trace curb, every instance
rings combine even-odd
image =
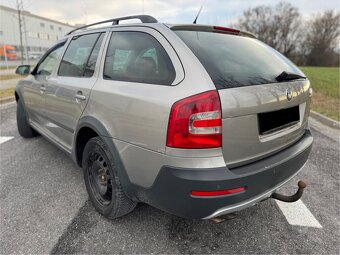
[[[13,96],[9,96],[11,97],[1,98],[0,99],[0,105],[1,105],[12,102],[13,101],[15,101],[15,97]]]
[[[340,130],[340,122],[336,121],[321,114],[314,111],[310,111],[310,117],[311,117],[328,126],[336,129]]]

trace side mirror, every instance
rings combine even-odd
[[[19,65],[16,69],[15,73],[21,75],[28,75],[30,72],[30,65]]]

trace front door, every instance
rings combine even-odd
[[[59,57],[65,42],[63,42],[58,44],[46,53],[42,59],[33,72],[32,78],[26,83],[23,91],[25,100],[25,106],[28,112],[30,120],[34,122],[40,126],[44,126],[45,119],[44,116],[45,92],[46,92],[47,82],[50,79],[53,72],[56,67]]]

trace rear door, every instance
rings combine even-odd
[[[69,43],[62,59],[56,76],[48,81],[46,96],[45,110],[48,121],[46,128],[50,135],[65,148],[70,150],[72,146],[73,136],[77,123],[88,101],[91,89],[97,80],[95,73],[97,60],[100,55],[101,47],[105,33],[93,33],[74,36]]]
[[[219,33],[192,31],[175,31],[179,36],[195,54],[209,74],[219,93],[222,111],[223,153],[226,164],[231,168],[246,164],[272,154],[292,144],[302,136],[306,125],[309,111],[310,98],[309,91],[310,85],[308,79],[301,79],[282,82],[277,82],[275,78],[284,71],[304,76],[302,72],[291,62],[278,52],[256,39],[241,36]]]

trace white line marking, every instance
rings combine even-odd
[[[0,144],[4,143],[14,138],[15,137],[7,136],[0,136]]]
[[[318,228],[322,228],[321,224],[318,221],[309,210],[302,201],[303,200],[298,200],[297,202],[291,203],[287,203],[276,200],[275,201],[280,209],[287,220],[289,224],[294,225],[311,227]]]

